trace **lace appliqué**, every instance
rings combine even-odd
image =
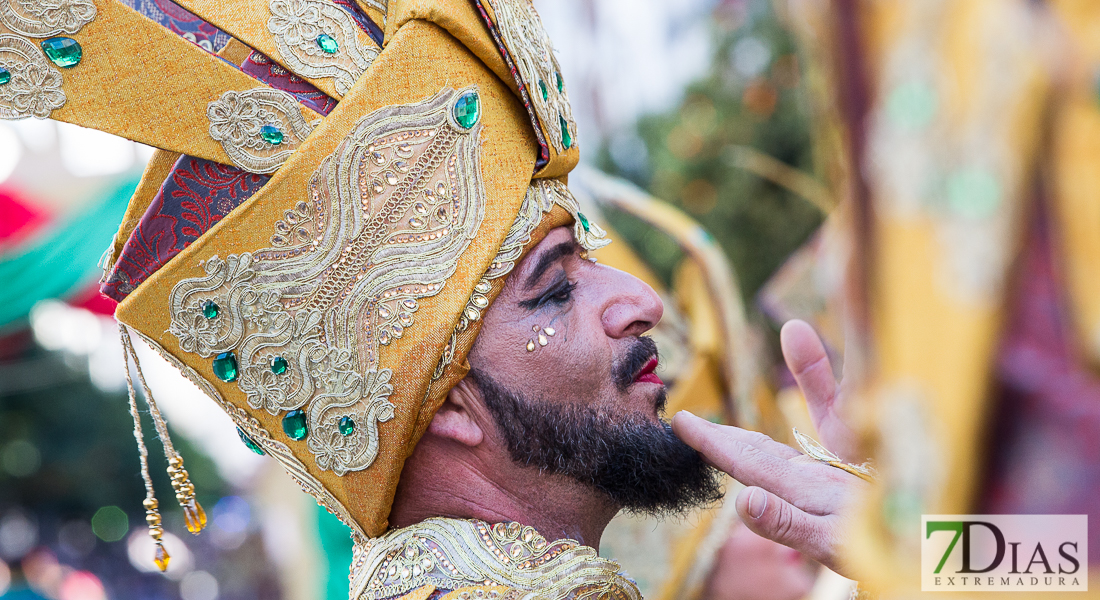
[[[49,63],[35,43],[21,36],[39,38],[76,33],[95,18],[97,11],[92,0],[0,0],[0,22],[9,30],[20,35],[0,34],[0,67],[6,70],[10,78],[0,89],[0,120],[16,120],[32,117],[45,120],[55,110],[64,106],[67,99],[62,87],[63,81],[61,72]]]
[[[378,55],[378,49],[360,45],[357,33],[359,29],[349,14],[334,4],[323,0],[271,0],[268,6],[271,14],[267,26],[274,39],[284,65],[298,76],[309,79],[332,78],[337,93],[345,95]],[[322,49],[321,36],[327,36],[326,43],[330,51]]]
[[[552,44],[533,5],[531,0],[486,0],[493,11],[498,31],[526,88],[530,103],[549,138],[548,143],[560,153],[574,146],[576,142],[576,127],[571,111],[571,107],[557,60],[553,53]]]
[[[62,76],[59,70],[50,65],[45,57],[29,40],[13,35],[0,35],[0,66],[8,70],[11,78],[8,83],[0,87],[0,119],[15,120],[31,117],[42,119],[48,118],[53,111],[62,107],[66,102],[66,97],[62,89]]]
[[[279,169],[315,128],[304,117],[300,105],[293,96],[285,92],[269,88],[255,88],[240,92],[228,91],[207,106],[207,116],[210,123],[209,133],[214,140],[219,142],[235,166],[252,173],[269,174]]]
[[[169,353],[154,340],[134,330],[145,342],[223,409],[243,432],[263,449],[267,455],[274,457],[306,493],[314,497],[317,502],[352,530],[352,536],[357,544],[366,544],[368,538],[346,508],[324,487],[322,483],[310,474],[306,468],[293,454],[288,446],[272,438],[256,419],[252,417],[244,410],[224,400],[216,388],[191,368]]]
[[[324,160],[310,181],[308,203],[285,213],[272,238],[273,247],[258,252],[209,258],[203,265],[206,275],[177,282],[170,297],[171,331],[183,350],[207,357],[232,350],[241,367],[238,383],[250,406],[273,413],[305,407],[309,432],[307,445],[320,468],[342,474],[368,468],[378,454],[378,424],[393,418],[391,370],[379,366],[378,348],[399,338],[413,325],[419,299],[437,294],[452,275],[485,216],[485,193],[481,182],[479,145],[480,123],[457,124],[452,115],[456,102],[476,93],[476,87],[456,92],[448,88],[420,104],[385,107],[363,118],[332,155]],[[211,313],[203,309],[211,303],[218,308]]]
[[[622,575],[618,564],[598,556],[595,550],[571,540],[560,540],[550,543],[532,528],[515,523],[488,524],[483,521],[433,518],[412,526],[392,531],[370,542],[370,548],[359,552],[353,564],[351,598],[370,600],[395,597],[426,585],[455,590],[466,587],[498,585],[525,591],[537,591],[541,597],[554,598],[641,600],[641,596],[635,585]]]
[[[610,243],[605,231],[579,213],[579,204],[566,185],[560,181],[552,179],[537,179],[531,182],[519,212],[490,267],[476,285],[458,321],[433,375],[433,381],[441,378],[447,365],[454,361],[454,351],[458,346],[459,337],[467,332],[471,323],[480,320],[482,313],[489,305],[489,295],[492,290],[493,282],[511,272],[545,213],[550,212],[554,206],[560,206],[574,217],[574,237],[583,248],[593,251]]]
[[[0,22],[13,32],[29,37],[39,38],[76,33],[97,16],[97,10],[92,0],[0,0]]]

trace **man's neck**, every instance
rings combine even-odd
[[[497,452],[473,449],[428,434],[421,440],[413,454],[406,462],[390,516],[391,527],[405,527],[432,517],[473,518],[491,523],[513,521],[533,527],[548,540],[568,538],[598,549],[602,533],[618,510],[602,493],[566,477],[541,473],[537,469],[515,465],[507,455],[497,456]]]

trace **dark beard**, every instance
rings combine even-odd
[[[722,498],[720,473],[704,463],[699,454],[676,437],[668,423],[652,423],[640,415],[623,418],[613,418],[590,407],[528,400],[503,388],[485,373],[474,370],[469,374],[477,384],[514,461],[549,473],[565,475],[604,493],[616,504],[627,511],[659,516],[682,514],[692,508],[713,503]],[[657,406],[664,407],[663,390]]]

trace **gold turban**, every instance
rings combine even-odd
[[[133,255],[141,220],[167,200],[173,164],[187,156],[251,177],[241,184],[245,198],[144,278],[122,278],[116,317],[220,404],[255,449],[276,458],[302,487],[352,529],[357,540],[383,533],[403,464],[450,389],[468,370],[465,360],[484,314],[516,262],[552,228],[572,223],[579,243],[589,249],[603,245],[602,231],[581,214],[563,179],[578,161],[576,134],[565,87],[542,25],[529,0],[180,0],[176,3],[233,38],[216,56],[115,0],[59,0],[56,7],[36,8],[37,0],[13,0],[0,4],[0,61],[11,80],[0,86],[0,117],[48,117],[92,127],[157,147],[108,258],[109,281],[120,279],[120,260]],[[244,60],[260,61],[328,103],[308,103],[239,69]]]

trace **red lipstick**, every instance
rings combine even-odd
[[[650,359],[634,378],[634,382],[654,383],[659,385],[663,385],[663,381],[654,373],[659,363],[658,358],[656,357]]]

